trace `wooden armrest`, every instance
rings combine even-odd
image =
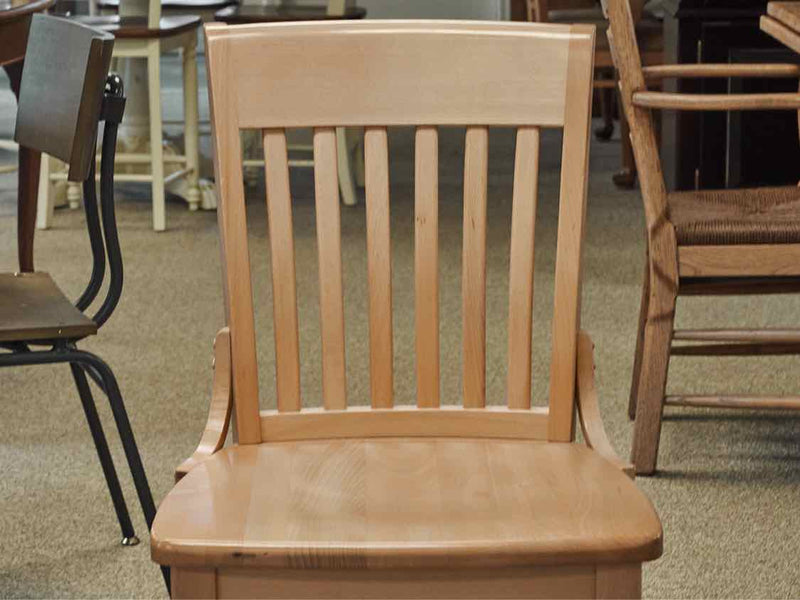
[[[579,419],[583,436],[587,445],[630,477],[634,478],[635,472],[633,465],[623,460],[617,455],[610,442],[605,431],[600,413],[594,379],[594,372],[595,368],[593,355],[594,345],[588,334],[582,331],[578,335],[577,370],[577,403]]]
[[[653,109],[669,109],[695,111],[728,111],[751,110],[800,110],[800,93],[741,94],[696,94],[672,93],[649,91],[633,92],[632,98],[634,106]]]
[[[230,335],[230,330],[226,326],[217,333],[214,343],[214,372],[211,402],[206,425],[200,441],[194,453],[176,468],[175,475],[176,482],[201,462],[207,459],[223,447],[226,439],[232,410],[232,385]]]
[[[734,64],[725,63],[721,64],[679,64],[648,66],[643,68],[645,80],[659,80],[669,78],[729,78],[734,77],[761,78],[800,77],[800,65],[792,64]]]

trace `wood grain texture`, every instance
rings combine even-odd
[[[440,398],[439,295],[438,208],[438,130],[434,127],[421,127],[416,130],[415,145],[415,248],[414,252],[415,288],[415,337],[417,406],[430,408],[439,407]]]
[[[765,64],[700,63],[696,64],[679,64],[644,66],[642,71],[647,82],[670,78],[728,78],[737,77],[757,78],[800,77],[800,66],[795,64]]]
[[[174,480],[178,481],[195,466],[212,455],[223,447],[227,436],[231,415],[233,401],[231,381],[232,377],[232,370],[230,352],[230,330],[226,327],[218,332],[214,342],[214,374],[212,388],[212,396],[205,428],[200,441],[193,454],[176,468]]]
[[[191,568],[179,568],[171,570],[171,583],[170,596],[175,600],[183,599],[190,600],[208,600],[218,598],[217,587],[217,574],[215,569]]]
[[[642,591],[641,572],[641,563],[631,563],[629,564],[598,564],[596,568],[596,586],[595,597],[599,599],[620,600],[641,598]]]
[[[661,526],[651,504],[630,479],[590,449],[576,444],[532,443],[523,441],[420,439],[397,438],[382,440],[348,440],[249,445],[223,449],[185,476],[161,504],[152,532],[152,559],[179,567],[232,567],[313,569],[474,568],[582,564],[597,562],[639,562],[656,558],[661,552]]]
[[[562,141],[562,161],[555,280],[549,403],[550,410],[549,439],[553,441],[568,441],[573,439],[575,410],[574,401],[577,338],[580,318],[581,270],[588,178],[589,126],[591,118],[591,98],[593,67],[591,58],[594,45],[593,27],[588,29],[593,35],[573,38],[570,42],[570,52],[574,59],[570,60],[567,84],[566,122]]]
[[[225,44],[213,37],[213,27],[206,30],[207,68],[210,84],[209,93],[211,116],[214,127],[214,157],[215,179],[221,203],[217,212],[220,232],[224,293],[226,309],[226,320],[231,332],[232,361],[235,366],[233,373],[233,383],[235,399],[236,433],[240,444],[260,443],[260,435],[258,382],[252,288],[244,194],[242,161],[236,104],[236,90],[219,81],[219,76],[232,68]]]
[[[531,351],[534,257],[534,236],[536,216],[539,150],[539,130],[535,128],[520,128],[517,133],[514,170],[510,251],[508,336],[508,371],[507,388],[509,408],[529,408],[531,401]]]
[[[63,339],[76,339],[96,334],[97,324],[76,308],[57,286],[48,273],[41,272],[32,273],[0,273],[0,341],[13,341]]]
[[[265,130],[263,134],[267,204],[272,271],[272,285],[275,343],[275,360],[277,405],[279,411],[297,411],[301,408],[299,343],[296,296],[296,282],[293,226],[286,140],[285,132],[278,130]]]
[[[568,38],[577,32],[572,26],[487,22],[396,21],[389,25],[368,20],[333,24],[319,23],[262,24],[214,29],[214,36],[225,42],[235,68],[225,76],[232,88],[249,90],[239,97],[238,108],[242,128],[263,128],[331,126],[454,125],[524,125],[563,126],[564,117]],[[329,102],[319,102],[320,81],[331,82]],[[303,69],[296,69],[298,47],[303,49]],[[270,97],[269,110],[251,99]],[[267,55],[271,60],[252,60]]]
[[[486,350],[485,338],[486,316],[485,311],[486,291],[486,203],[488,168],[488,127],[472,127],[467,129],[465,141],[462,270],[462,319],[463,403],[465,408],[477,408],[485,406]]]
[[[595,566],[541,567],[518,567],[494,569],[473,569],[461,571],[443,569],[362,571],[346,571],[327,569],[297,571],[288,569],[272,569],[262,577],[242,569],[220,569],[218,582],[220,597],[247,598],[313,599],[318,598],[350,600],[354,598],[381,600],[416,600],[422,598],[448,600],[553,599],[592,598],[595,590]]]
[[[388,145],[386,128],[368,128],[365,132],[365,174],[369,303],[370,369],[370,381],[371,403],[374,408],[386,408],[393,406],[393,386],[392,277],[390,224]]]
[[[540,408],[529,410],[512,410],[501,407],[490,407],[478,409],[464,409],[460,406],[444,405],[435,410],[403,406],[386,409],[373,409],[369,407],[351,407],[346,411],[325,411],[317,409],[306,409],[299,413],[283,413],[261,411],[261,429],[263,439],[269,441],[297,441],[312,439],[330,439],[437,436],[442,437],[465,437],[499,439],[545,440],[547,431],[547,410]]]
[[[678,260],[681,277],[780,276],[800,276],[800,245],[796,244],[773,245],[769,244],[758,245],[694,246],[681,246],[678,250]]]
[[[764,32],[777,40],[796,52],[800,52],[800,37],[797,30],[784,24],[780,20],[763,14],[760,19],[760,29]]]
[[[632,94],[632,102],[638,107],[654,109],[665,109],[693,111],[795,110],[800,109],[800,93],[742,94],[689,94],[648,91],[637,91]]]
[[[315,129],[314,136],[314,164],[317,243],[319,260],[320,307],[322,355],[322,389],[324,406],[329,409],[344,409],[347,405],[346,369],[345,358],[345,343],[340,212],[336,138],[335,128]]]

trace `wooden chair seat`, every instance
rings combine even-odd
[[[344,15],[330,15],[326,6],[313,6],[236,5],[221,9],[215,13],[216,20],[230,24],[276,22],[337,20],[344,19],[363,19],[366,15],[366,9],[362,7],[346,7]]]
[[[495,567],[545,564],[588,564],[596,562],[639,562],[657,558],[661,552],[661,525],[650,502],[625,474],[584,445],[477,439],[417,438],[376,438],[245,445],[226,448],[191,470],[175,487],[160,506],[151,535],[153,559],[161,563],[187,567],[213,565],[301,569],[347,568],[358,569]]]
[[[199,28],[202,23],[200,16],[184,15],[167,16],[160,19],[158,28],[148,28],[147,17],[122,17],[111,15],[109,16],[84,16],[74,18],[81,23],[113,33],[115,37],[120,39],[129,38],[143,39],[164,38],[182,34]]]
[[[800,188],[795,186],[747,189],[711,190],[676,192],[668,194],[667,201],[670,220],[675,227],[678,245],[731,245],[754,244],[785,244],[800,243]]]
[[[78,339],[97,333],[97,324],[78,310],[56,285],[49,274],[41,272],[31,273],[0,273],[0,342],[66,339]]]

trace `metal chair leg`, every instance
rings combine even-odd
[[[113,462],[85,373],[79,365],[70,364],[71,369],[95,446],[122,532],[122,546],[132,546],[138,544],[139,540],[135,534]]]

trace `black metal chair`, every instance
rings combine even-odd
[[[35,14],[32,20],[20,89],[15,139],[21,145],[55,156],[69,164],[68,180],[83,182],[84,205],[93,261],[89,284],[74,305],[59,289],[49,274],[42,272],[0,273],[0,367],[42,364],[69,363],[122,531],[122,545],[138,544],[87,378],[87,374],[108,397],[148,527],[153,523],[155,506],[116,379],[111,369],[100,357],[77,348],[75,343],[96,332],[111,316],[120,299],[123,282],[123,265],[116,224],[113,193],[115,147],[118,128],[125,106],[122,81],[115,75],[108,75],[114,38],[111,34],[60,18]],[[99,124],[105,122],[102,138],[99,211],[96,190],[95,157]],[[107,292],[98,310],[90,318],[85,313],[100,292],[107,270],[109,277]]]

